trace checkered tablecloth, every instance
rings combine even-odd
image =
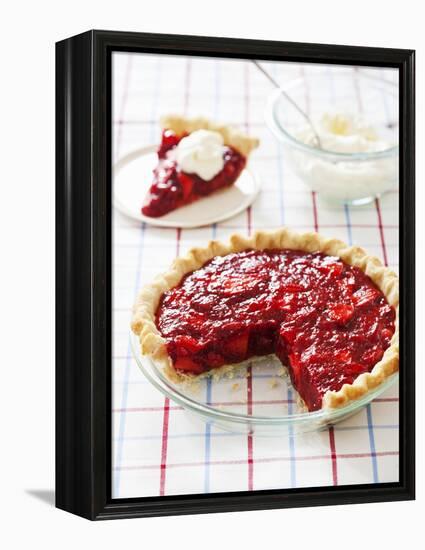
[[[265,101],[271,90],[268,81],[247,61],[115,53],[113,57],[113,147],[115,160],[135,149],[158,142],[160,134],[158,119],[163,114],[172,112],[207,116],[220,121],[239,124],[261,139],[260,147],[253,156],[252,165],[261,176],[262,190],[252,207],[235,217],[210,227],[184,230],[157,228],[131,220],[114,211],[113,216],[113,439],[112,496],[116,498],[198,493],[387,482],[398,481],[398,388],[394,387],[353,417],[326,431],[287,437],[261,437],[223,432],[190,415],[164,397],[143,376],[131,355],[129,329],[132,303],[142,285],[167,268],[176,255],[194,246],[202,246],[211,238],[225,239],[235,231],[246,233],[259,228],[275,228],[284,224],[301,231],[313,230],[362,246],[397,270],[398,254],[398,193],[393,191],[369,206],[360,209],[327,206],[299,182],[286,162],[281,148],[264,123]],[[302,74],[306,77],[318,70],[318,66],[289,63],[267,63],[268,68],[279,81],[286,82]],[[385,78],[395,80],[398,74],[390,70],[384,72]],[[330,77],[342,67],[326,67]]]

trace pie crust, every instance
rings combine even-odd
[[[376,285],[396,312],[395,330],[390,343],[383,356],[370,372],[360,374],[352,384],[344,384],[339,391],[329,391],[323,396],[322,408],[334,408],[342,406],[365,395],[368,391],[378,386],[399,368],[399,296],[398,277],[394,271],[384,266],[378,258],[367,254],[362,248],[348,245],[338,239],[328,238],[312,232],[298,234],[284,227],[272,232],[259,231],[249,237],[233,234],[227,244],[213,240],[204,248],[194,248],[184,257],[177,258],[167,272],[155,278],[153,282],[142,289],[134,306],[131,327],[133,331],[139,338],[142,354],[150,356],[163,367],[166,375],[175,382],[180,382],[198,379],[203,376],[212,374],[216,376],[229,372],[239,365],[226,365],[200,375],[180,373],[175,370],[167,353],[166,342],[159,332],[155,324],[155,316],[162,294],[179,284],[183,276],[201,267],[209,260],[216,256],[221,256],[250,249],[262,250],[267,249],[284,249],[301,250],[307,252],[321,252],[327,255],[339,257],[348,264],[360,268]]]
[[[218,132],[223,138],[224,144],[232,147],[241,153],[246,157],[259,145],[259,140],[244,133],[229,125],[219,125],[203,117],[189,118],[175,114],[163,116],[160,120],[161,127],[164,129],[170,129],[178,135],[186,133],[189,134],[197,130],[203,129]]]

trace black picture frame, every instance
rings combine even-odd
[[[92,520],[167,515],[406,500],[414,499],[415,473],[414,359],[415,287],[414,273],[415,253],[415,191],[415,121],[414,50],[376,48],[220,38],[102,31],[93,30],[56,43],[56,220],[56,507]],[[156,497],[112,500],[110,483],[111,463],[111,129],[111,55],[113,51],[141,52],[181,55],[260,59],[397,68],[399,72],[400,100],[400,279],[401,285],[400,308],[401,355],[400,384],[400,482],[365,485]]]

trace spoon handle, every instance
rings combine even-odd
[[[312,121],[306,112],[285,92],[279,84],[256,60],[252,60],[253,63],[263,74],[280,92],[298,112],[302,115],[309,125],[314,135],[316,141],[316,145],[320,148],[322,148],[321,141]]]

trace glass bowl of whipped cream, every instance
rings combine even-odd
[[[332,69],[303,76],[274,91],[269,100],[266,112],[266,120],[273,133],[284,146],[284,154],[298,177],[311,189],[329,202],[358,206],[369,203],[398,185],[398,165],[399,103],[397,83],[380,77],[378,71]],[[294,106],[282,90],[305,112],[311,123]]]

